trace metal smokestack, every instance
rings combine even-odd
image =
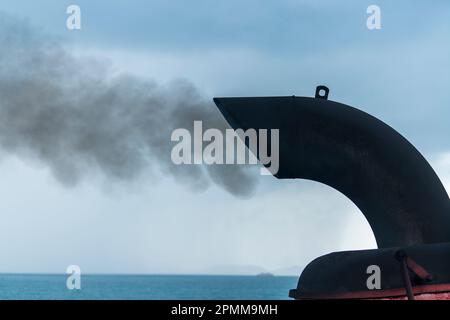
[[[320,85],[316,90],[315,98],[290,96],[272,97],[215,98],[214,101],[230,125],[235,128],[280,129],[279,171],[275,176],[281,179],[308,179],[326,184],[341,192],[354,202],[365,216],[374,233],[379,249],[354,252],[334,253],[317,259],[307,266],[300,279],[298,288],[290,294],[296,298],[339,298],[376,297],[370,294],[356,294],[368,290],[365,284],[367,264],[378,264],[384,266],[387,292],[380,293],[379,296],[402,295],[405,289],[395,279],[405,278],[396,271],[399,263],[394,257],[401,246],[411,260],[439,280],[424,279],[428,286],[419,288],[420,281],[413,283],[415,292],[436,292],[438,287],[450,290],[450,209],[449,197],[434,170],[412,144],[384,122],[362,111],[344,104],[328,100],[329,89]],[[329,214],[340,214],[334,211]]]

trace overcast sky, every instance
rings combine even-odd
[[[119,72],[127,72],[162,83],[182,78],[193,82],[204,97],[244,95],[313,95],[317,85],[324,84],[330,88],[330,99],[357,107],[378,117],[406,136],[430,161],[446,186],[450,191],[450,93],[450,3],[446,1],[421,2],[401,1],[293,1],[212,1],[150,0],[108,1],[104,0],[50,1],[0,0],[0,11],[29,21],[35,30],[59,37],[74,54],[92,56],[105,61]],[[350,201],[333,189],[310,181],[280,181],[270,176],[261,177],[255,195],[248,199],[237,198],[214,186],[200,192],[178,185],[173,177],[155,179],[145,175],[130,183],[105,183],[95,178],[84,180],[75,186],[67,187],[58,182],[44,163],[4,152],[0,153],[0,272],[64,272],[67,265],[76,264],[88,273],[208,273],[238,265],[251,271],[253,266],[280,273],[299,270],[315,257],[332,251],[376,247],[375,241],[365,218]],[[76,3],[82,8],[82,30],[68,31],[65,25],[67,5]],[[367,8],[372,3],[381,7],[382,29],[370,31],[366,28]]]

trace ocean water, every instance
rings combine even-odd
[[[156,299],[246,299],[288,299],[288,292],[297,286],[297,277],[278,276],[270,277],[246,276],[155,275],[81,275],[81,290],[69,290],[66,286],[67,275],[0,274],[0,299],[65,299]]]

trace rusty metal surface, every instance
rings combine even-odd
[[[450,289],[448,292],[432,293],[428,293],[418,294],[415,296],[415,300],[450,300]],[[384,298],[383,298],[379,300],[406,300],[407,298],[403,296],[398,297]]]
[[[325,293],[310,295],[304,295],[295,297],[298,300],[350,300],[354,299],[363,300],[409,300],[404,288],[397,288],[399,289],[381,290],[376,290],[368,291],[370,290],[355,292],[329,293]],[[415,287],[413,288],[414,300],[450,300],[450,284],[443,284],[441,285],[427,285]]]

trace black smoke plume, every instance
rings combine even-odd
[[[49,167],[54,176],[65,185],[74,185],[82,179],[98,174],[110,181],[134,181],[144,173],[157,172],[172,176],[174,180],[196,189],[202,189],[213,182],[235,195],[244,197],[251,194],[256,184],[255,178],[242,166],[222,165],[210,166],[186,165],[176,166],[171,162],[170,155],[173,144],[169,139],[174,128],[192,128],[194,120],[202,120],[204,128],[212,127],[226,129],[226,123],[209,98],[205,99],[194,86],[187,81],[180,81],[165,85],[130,74],[118,74],[107,64],[94,57],[80,57],[73,54],[58,39],[35,30],[25,21],[0,13],[0,148],[7,153],[39,161]],[[159,175],[151,174],[152,179]]]

